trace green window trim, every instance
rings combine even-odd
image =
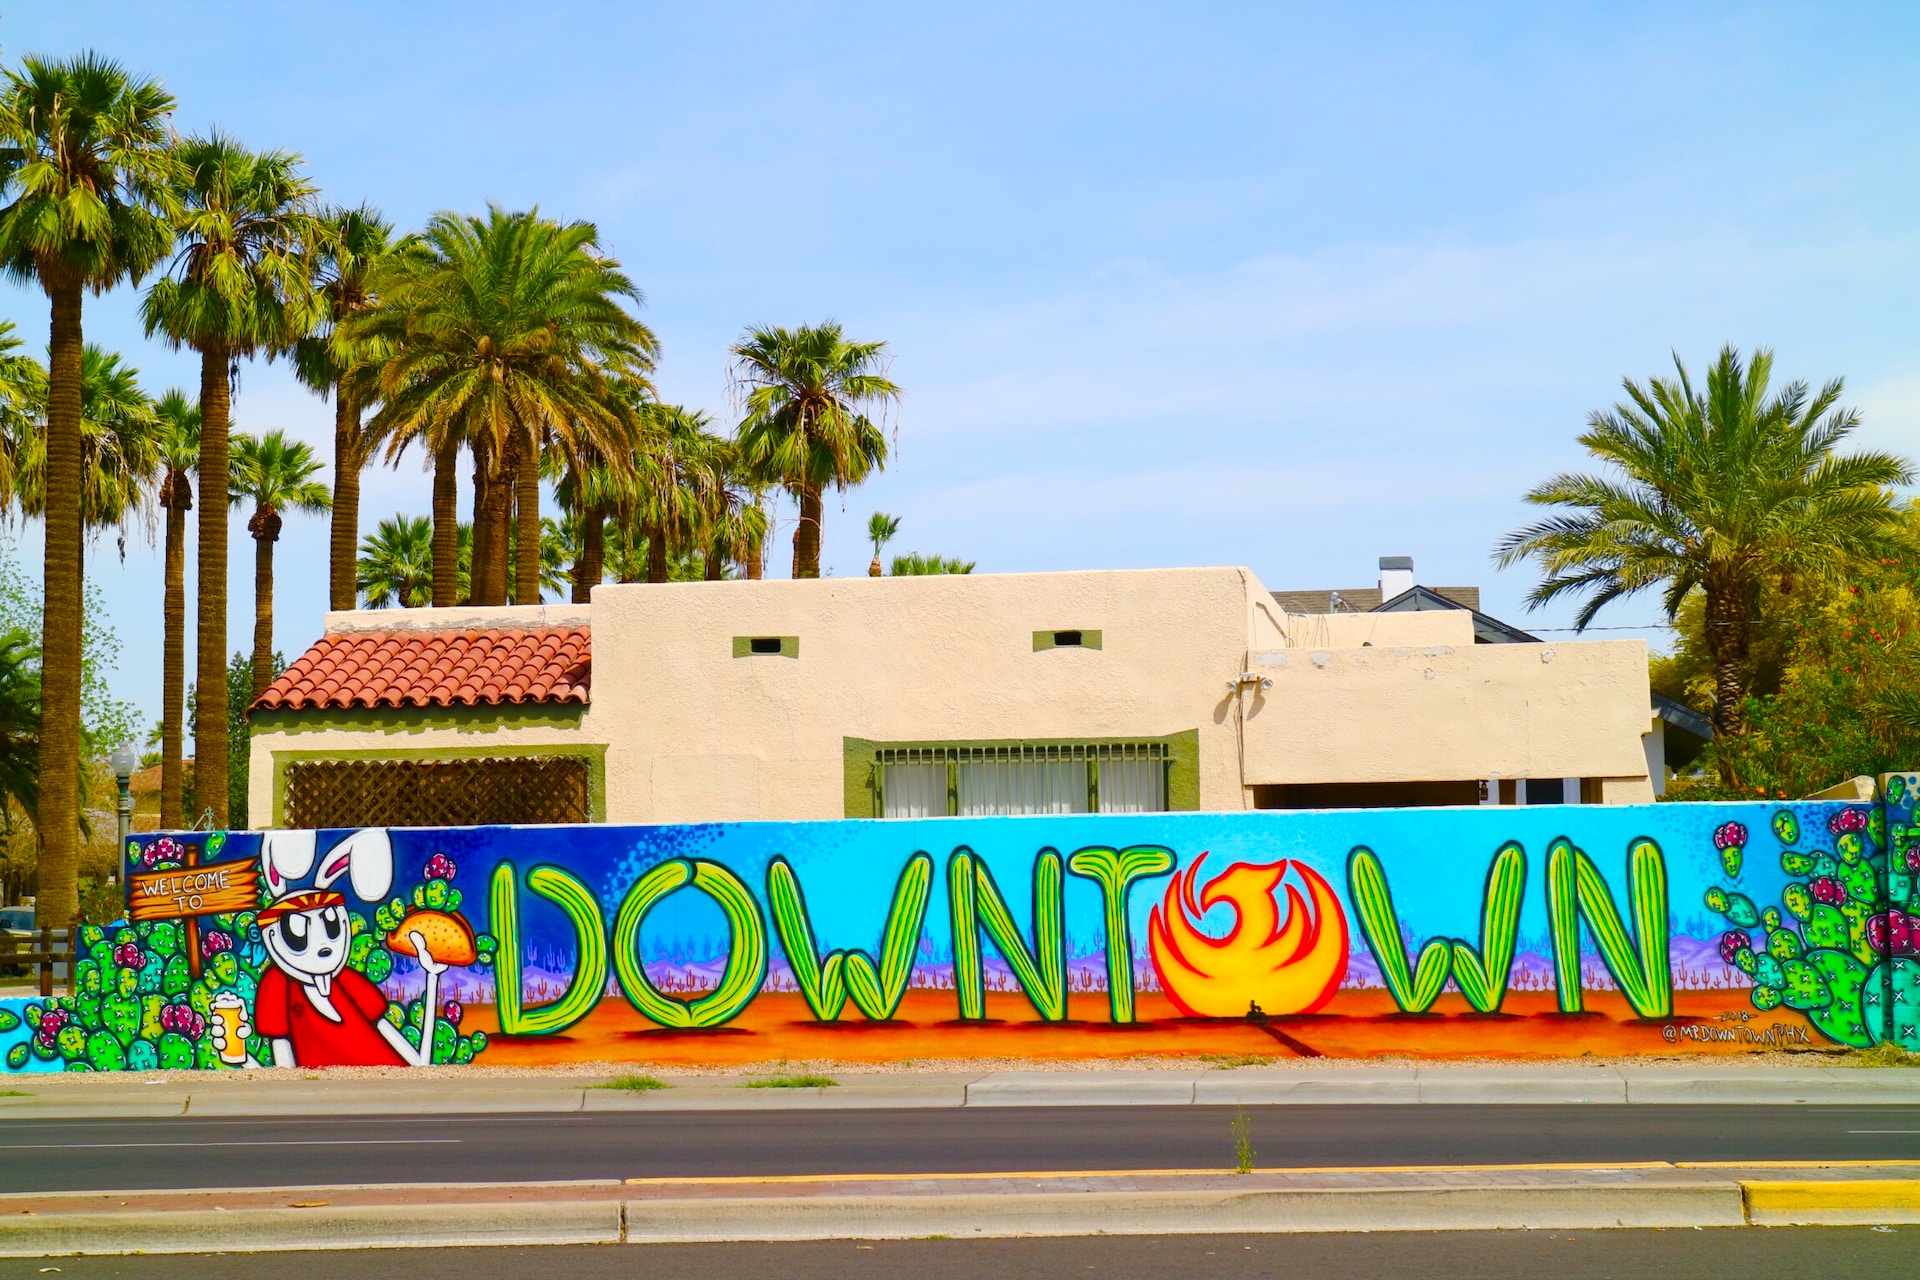
[[[957,768],[961,754],[976,752],[1010,752],[1061,753],[1060,758],[1088,760],[1089,812],[1098,812],[1098,759],[1118,748],[1161,747],[1166,765],[1166,800],[1168,813],[1199,811],[1198,729],[1192,729],[1156,737],[1110,737],[1071,739],[1026,739],[883,742],[852,738],[843,739],[843,811],[848,818],[879,818],[883,812],[879,768],[891,758],[918,752],[949,756],[948,815],[957,814],[958,800]]]
[[[739,658],[766,656],[776,656],[790,658],[798,658],[799,637],[795,636],[733,636],[732,641],[732,657]],[[756,643],[765,646],[768,641],[777,642],[777,648],[765,647],[756,649]]]
[[[589,773],[589,822],[606,823],[606,744],[577,743],[563,744],[494,744],[482,746],[418,747],[353,750],[272,750],[272,827],[284,826],[287,773],[292,764],[332,761],[380,760],[427,761],[500,757],[574,757],[586,759]]]
[[[1097,650],[1102,649],[1102,631],[1098,629],[1073,628],[1032,631],[1032,648],[1035,653],[1058,648],[1081,648]],[[1061,643],[1064,637],[1079,636],[1078,643]]]

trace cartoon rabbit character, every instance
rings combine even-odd
[[[311,870],[316,860],[315,831],[273,831],[263,836],[262,865],[272,899],[256,916],[273,968],[260,977],[251,1026],[242,1023],[233,1033],[243,1040],[257,1031],[271,1041],[273,1066],[426,1066],[431,1060],[440,974],[449,966],[434,959],[419,932],[409,935],[425,977],[422,1035],[418,1049],[384,1015],[389,1004],[384,994],[363,975],[347,967],[352,931],[345,896],[331,887],[346,876],[360,901],[380,901],[392,886],[393,856],[388,832],[378,828],[357,831],[327,853],[309,889],[289,887]],[[213,1025],[214,1049],[224,1051],[227,1031],[217,1019]]]

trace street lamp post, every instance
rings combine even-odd
[[[138,758],[130,744],[123,743],[110,754],[109,763],[116,778],[118,789],[118,846],[109,883],[116,882],[118,868],[124,863],[130,833],[133,804],[130,789],[131,777],[138,763]]]

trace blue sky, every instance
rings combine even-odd
[[[1901,5],[1102,5],[112,4],[64,0],[0,16],[0,57],[95,48],[167,83],[184,132],[219,124],[251,145],[301,151],[331,200],[376,203],[402,226],[491,201],[591,221],[648,294],[644,316],[662,338],[661,394],[729,420],[725,350],[744,325],[839,319],[854,336],[888,340],[906,396],[887,473],[829,506],[826,562],[840,575],[864,572],[869,511],[902,515],[901,549],[965,556],[987,571],[1244,563],[1275,588],[1371,584],[1378,555],[1411,554],[1427,584],[1481,583],[1490,611],[1522,625],[1567,626],[1568,612],[1524,613],[1530,571],[1493,572],[1489,547],[1524,516],[1521,492],[1582,458],[1573,440],[1587,412],[1614,400],[1620,378],[1663,372],[1672,351],[1703,365],[1721,343],[1774,346],[1786,377],[1846,377],[1869,444],[1920,454],[1915,16]],[[123,641],[118,692],[158,710],[158,555],[137,537],[120,564],[110,540],[91,559]],[[291,657],[318,634],[324,602],[324,522],[292,516],[280,547],[279,644]],[[330,442],[330,409],[270,364],[243,370],[236,424]],[[152,389],[197,385],[194,361],[140,336],[133,289],[88,303],[88,338],[124,351]],[[363,520],[427,508],[428,478],[412,462],[368,475]],[[251,638],[251,548],[236,521],[230,644]],[[5,285],[0,313],[43,342],[45,300]],[[1613,606],[1603,624],[1655,621],[1652,599]],[[37,530],[15,530],[15,553],[37,572]],[[788,523],[771,559],[786,573]]]

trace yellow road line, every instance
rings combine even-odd
[[[1842,1181],[1750,1181],[1742,1183],[1749,1211],[1862,1210],[1920,1210],[1920,1180],[1908,1179]]]

